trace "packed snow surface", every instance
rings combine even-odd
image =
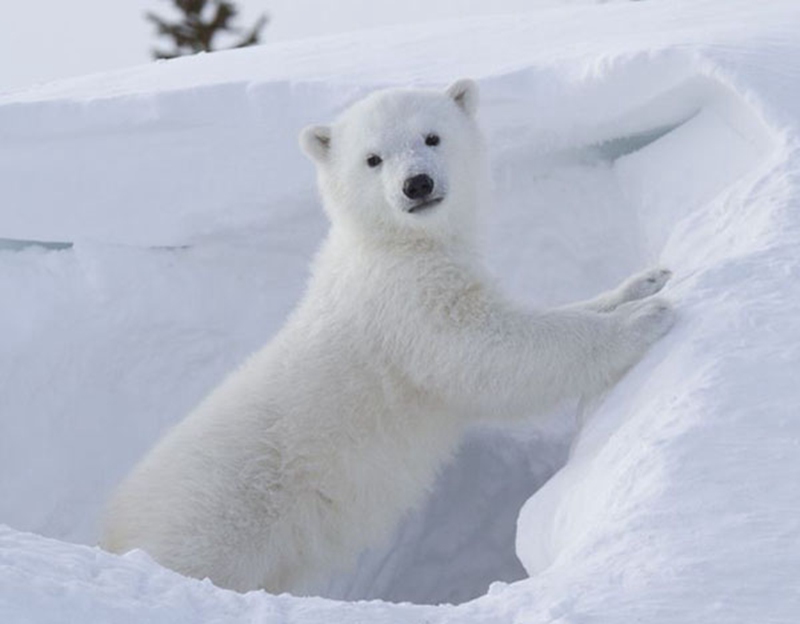
[[[0,548],[0,622],[190,622],[207,621],[382,622],[796,622],[800,611],[797,573],[800,568],[800,313],[800,108],[800,6],[793,0],[595,4],[377,30],[183,59],[0,95],[0,446]],[[561,409],[545,426],[475,430],[426,503],[407,517],[390,545],[365,554],[353,575],[333,581],[326,596],[363,602],[228,592],[165,570],[138,551],[119,558],[93,547],[101,507],[115,484],[170,425],[187,413],[225,374],[272,336],[301,294],[308,264],[327,227],[315,195],[313,171],[295,144],[301,126],[329,120],[346,105],[377,87],[399,84],[442,86],[461,76],[476,77],[482,88],[481,116],[493,164],[493,209],[486,219],[487,259],[499,282],[516,298],[531,305],[554,305],[596,294],[637,270],[660,263],[676,273],[666,292],[681,316],[675,330],[603,398]]]

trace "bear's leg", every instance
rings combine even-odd
[[[562,399],[595,394],[614,382],[631,366],[637,362],[648,348],[668,331],[674,322],[674,313],[668,302],[653,297],[627,302],[606,313],[579,307],[527,312],[512,306],[497,305],[488,309],[475,323],[439,325],[415,343],[418,351],[409,372],[421,384],[436,390],[441,396],[449,396],[459,405],[469,405],[482,417],[522,417],[547,410]]]

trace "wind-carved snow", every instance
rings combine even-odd
[[[797,126],[776,59],[800,59],[792,34],[792,5],[752,13],[749,3],[729,3],[717,35],[724,45],[697,55],[680,42],[696,45],[695,22],[719,17],[719,5],[687,2],[680,18],[662,3],[625,3],[615,8],[537,14],[535,20],[494,19],[482,31],[503,38],[494,58],[485,51],[472,62],[482,86],[481,114],[493,161],[494,205],[487,219],[488,261],[509,294],[532,305],[556,305],[595,294],[635,271],[658,262],[676,272],[664,295],[675,301],[681,318],[674,331],[604,397],[580,406],[565,406],[544,425],[474,430],[422,509],[409,513],[391,544],[364,555],[355,573],[331,583],[330,596],[428,603],[473,601],[457,607],[341,603],[251,594],[240,596],[164,571],[139,552],[122,558],[9,530],[0,531],[0,621],[37,621],[54,611],[76,621],[102,615],[109,621],[175,621],[175,609],[201,619],[287,616],[300,621],[557,621],[582,617],[604,622],[777,621],[800,608],[790,589],[799,564],[798,494],[792,480],[775,478],[796,471],[796,378],[799,328],[789,302],[797,300],[798,201],[793,174]],[[98,514],[112,487],[169,425],[183,416],[221,377],[274,333],[301,293],[306,266],[326,227],[314,197],[312,172],[294,144],[300,126],[325,119],[384,81],[447,83],[456,64],[427,65],[430,52],[458,44],[468,23],[441,27],[425,46],[394,33],[385,44],[417,64],[413,73],[379,59],[346,84],[270,77],[299,45],[271,49],[270,61],[252,51],[173,64],[51,88],[0,105],[0,239],[0,294],[7,303],[0,310],[0,520],[16,529],[93,545]],[[237,76],[250,58],[255,82],[224,84],[198,67],[229,68]],[[350,39],[334,39],[323,52],[331,65],[355,63]],[[550,34],[562,28],[575,41],[594,43],[577,54]],[[311,48],[295,70],[315,64]],[[762,22],[763,41],[746,33]],[[782,120],[780,131],[764,124],[770,117]]]
[[[619,156],[610,167],[621,195],[633,209],[629,214],[636,244],[628,250],[641,249],[649,262],[659,258],[679,275],[670,289],[682,304],[690,294],[689,280],[697,279],[697,273],[710,271],[733,256],[758,250],[759,237],[753,231],[742,244],[730,247],[703,267],[690,264],[703,248],[716,246],[713,240],[723,223],[712,219],[704,228],[697,226],[697,213],[718,212],[721,201],[728,210],[744,210],[737,194],[764,176],[764,166],[781,145],[759,118],[735,92],[710,78],[689,80],[694,94],[700,94],[700,108],[690,117],[638,150]],[[607,491],[611,480],[597,466],[600,457],[615,445],[613,438],[629,425],[624,419],[639,420],[660,397],[637,397],[644,403],[635,412],[626,404],[632,397],[622,397],[618,387],[608,401],[585,405],[580,421],[587,421],[574,443],[566,466],[524,508],[519,520],[516,549],[528,572],[533,575],[546,569],[566,551],[574,550],[593,529],[600,515],[614,513],[613,494]],[[665,369],[676,364],[665,357],[667,350],[662,344],[651,359],[658,363],[648,372],[651,379],[659,379],[660,394],[688,392],[684,376],[670,389]],[[657,480],[643,479],[650,486],[660,487]],[[696,231],[686,232],[688,222],[696,225]],[[628,388],[629,379],[621,385]],[[592,413],[599,407],[600,415]],[[626,453],[636,452],[628,447]]]

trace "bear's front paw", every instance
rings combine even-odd
[[[628,303],[620,307],[619,311],[625,315],[627,328],[635,338],[648,346],[664,336],[674,325],[676,317],[674,309],[668,301],[660,298]]]
[[[619,288],[619,304],[623,303],[643,299],[661,291],[673,274],[670,270],[662,268],[655,268],[636,275],[625,281]]]

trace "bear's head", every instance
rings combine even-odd
[[[475,119],[478,97],[477,84],[470,80],[459,80],[444,91],[420,89],[391,89],[377,92],[351,106],[330,126],[310,126],[301,131],[300,142],[302,149],[316,163],[320,190],[326,209],[334,225],[341,223],[367,237],[432,237],[437,238],[470,237],[474,234],[476,214],[487,184],[483,140]]]

